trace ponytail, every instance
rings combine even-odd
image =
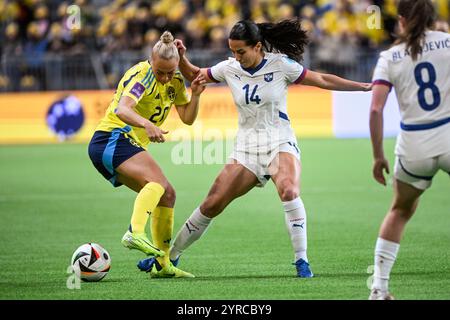
[[[240,21],[233,26],[229,38],[233,40],[241,40],[245,41],[247,45],[255,45],[260,41],[263,45],[264,49],[268,52],[277,52],[285,54],[290,58],[298,62],[302,60],[305,47],[308,43],[308,39],[306,31],[302,30],[300,20],[298,19],[289,19],[276,23],[261,23],[255,24],[254,22],[247,20]]]
[[[434,6],[430,0],[400,0],[398,7],[398,14],[406,19],[406,29],[404,33],[400,35],[397,43],[406,43],[406,47],[414,61],[417,60],[418,55],[422,52],[423,39],[424,39],[426,30],[432,28],[436,19],[436,14]]]

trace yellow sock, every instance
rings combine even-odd
[[[151,227],[152,239],[155,246],[162,250],[166,253],[164,257],[158,257],[156,258],[161,266],[169,265],[169,253],[171,237],[172,237],[174,216],[174,209],[166,207],[159,206],[154,211],[151,216]]]
[[[133,213],[131,219],[131,232],[136,233],[144,233],[146,224],[149,216],[155,209],[165,191],[163,187],[159,184],[154,182],[150,182],[143,187],[138,194],[135,201]]]

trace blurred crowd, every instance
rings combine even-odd
[[[35,71],[27,72],[35,77],[45,77],[41,62],[44,56],[78,57],[98,53],[109,78],[110,86],[114,85],[123,70],[108,68],[108,64],[116,57],[127,52],[137,53],[142,57],[148,56],[163,30],[169,30],[178,38],[183,39],[189,50],[200,50],[219,55],[227,55],[227,38],[230,29],[235,22],[242,19],[251,19],[257,22],[276,21],[288,18],[301,17],[303,28],[309,31],[310,39],[310,58],[317,68],[325,70],[354,63],[360,52],[373,52],[391,43],[396,26],[396,0],[202,0],[76,0],[72,2],[56,0],[45,1],[39,0],[0,0],[0,52],[4,65],[6,60],[20,58],[26,68]],[[434,0],[439,14],[440,28],[448,31],[450,0]],[[20,87],[31,80],[26,72],[21,71],[18,75]],[[0,70],[0,87],[7,85],[10,80],[4,70]],[[381,15],[379,21],[375,15],[376,11],[372,5],[379,6]]]

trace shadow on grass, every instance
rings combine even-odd
[[[216,281],[218,280],[223,281],[246,280],[252,280],[259,279],[263,280],[278,279],[297,279],[302,280],[294,275],[233,275],[225,276],[221,275],[215,276],[204,276],[198,275],[194,278],[186,278],[182,279],[178,278],[151,278],[151,280],[166,280],[170,279],[174,280],[191,281],[209,281],[213,280]],[[308,278],[303,280],[309,280]]]

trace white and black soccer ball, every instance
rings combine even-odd
[[[103,247],[98,244],[94,243],[88,243],[82,245],[76,249],[72,257],[71,264],[74,271],[77,277],[84,281],[91,282],[99,281],[103,279],[108,273],[110,269],[111,263],[111,258],[109,254]]]

